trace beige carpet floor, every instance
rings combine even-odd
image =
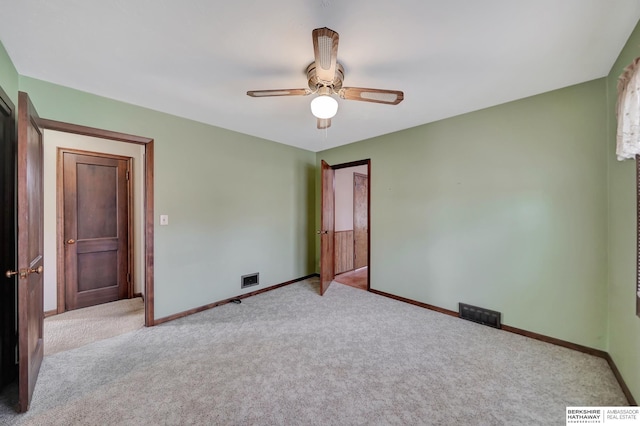
[[[320,297],[317,278],[244,299],[241,304],[228,304],[154,327],[141,329],[45,357],[41,368],[30,411],[20,416],[12,410],[15,392],[0,393],[0,424],[38,425],[321,425],[565,425],[566,406],[607,406],[628,404],[606,360],[434,312],[347,286],[334,284]]]
[[[142,298],[132,298],[71,311],[49,317],[44,319],[44,355],[46,356],[80,347],[96,341],[113,337],[144,327],[144,304]]]

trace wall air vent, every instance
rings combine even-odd
[[[501,328],[501,313],[483,308],[462,303],[459,303],[459,317],[465,319],[496,328]]]
[[[259,273],[252,273],[254,274],[243,275],[241,278],[241,289],[257,285],[259,284]]]

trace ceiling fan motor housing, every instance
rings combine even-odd
[[[344,70],[341,64],[339,63],[336,64],[336,72],[333,81],[329,81],[331,82],[321,80],[317,77],[316,70],[316,63],[314,60],[307,68],[307,73],[308,85],[310,89],[314,92],[318,91],[322,87],[326,87],[330,88],[332,93],[336,93],[342,88],[344,76]]]

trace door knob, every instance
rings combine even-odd
[[[66,243],[72,245],[70,244],[75,244],[76,241],[74,239],[70,239],[66,241]]]
[[[4,273],[7,278],[10,278],[15,275],[19,275],[19,279],[23,279],[27,277],[29,273],[29,269],[22,269],[18,271],[8,270]]]
[[[29,273],[33,273],[40,274],[43,272],[43,266],[41,265],[36,268],[32,268],[28,270]]]
[[[43,272],[43,266],[41,265],[36,268],[22,269],[19,271],[7,270],[4,275],[8,278],[10,278],[15,275],[19,274],[21,279],[26,278],[29,274],[33,273],[40,274]]]

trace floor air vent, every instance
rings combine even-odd
[[[255,274],[250,274],[242,276],[241,279],[241,288],[244,288],[257,285],[259,284],[259,273],[253,273]]]
[[[499,312],[486,309],[462,303],[459,303],[459,317],[485,325],[497,328],[501,328],[501,313]]]

